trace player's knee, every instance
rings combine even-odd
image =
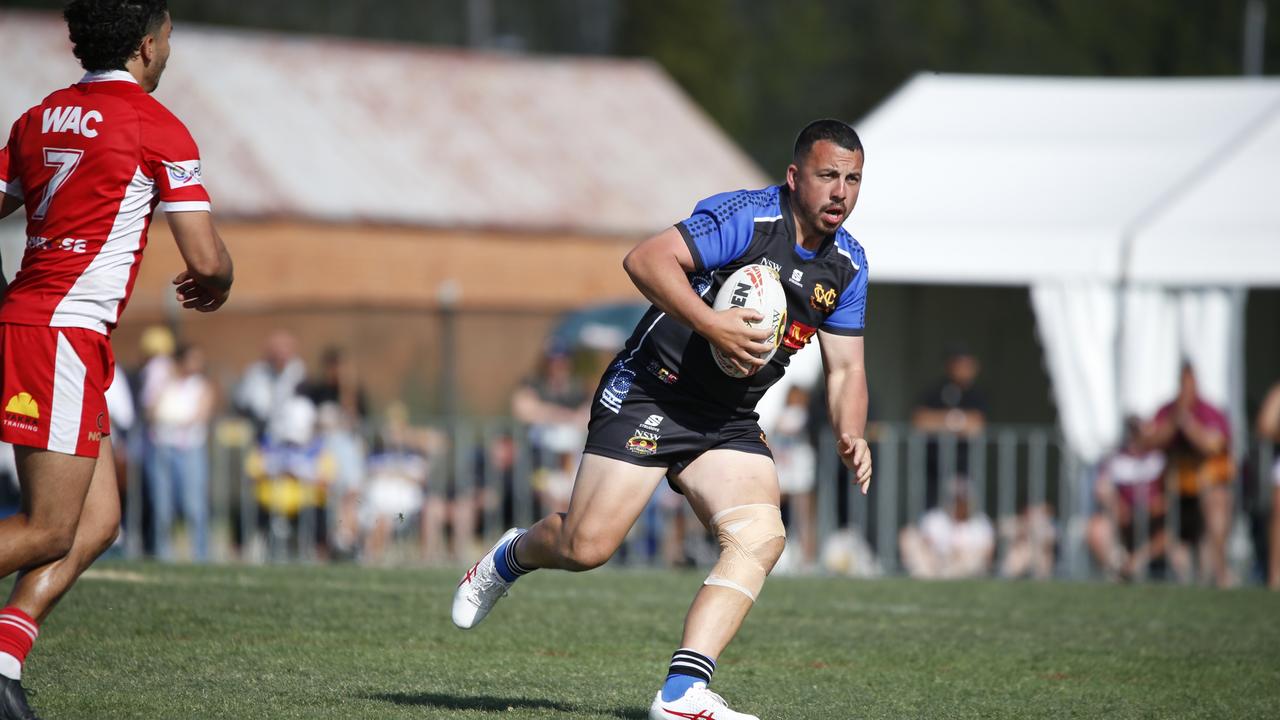
[[[41,564],[55,561],[63,558],[69,554],[74,544],[76,532],[76,526],[56,525],[35,528],[34,537],[36,541],[35,555],[37,556],[35,562]]]
[[[120,532],[120,527],[118,523],[100,527],[94,534],[92,540],[93,559],[97,557],[108,550],[116,541]]]
[[[590,538],[568,536],[563,538],[560,544],[560,554],[563,564],[563,569],[577,572],[595,569],[605,564],[612,556],[614,548],[596,539]]]
[[[711,521],[721,548],[721,557],[704,584],[725,587],[743,593],[754,601],[763,586],[765,579],[781,556],[785,546],[786,535],[779,508],[769,504],[753,504],[728,509],[717,514]]]

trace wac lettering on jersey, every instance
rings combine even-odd
[[[80,106],[62,107],[45,108],[43,113],[42,126],[42,134],[71,132],[87,138],[94,138],[98,136],[98,131],[90,126],[90,122],[99,123],[104,121],[102,114],[96,110],[91,110],[86,113]]]
[[[817,283],[814,288],[810,301],[812,307],[824,312],[829,313],[834,310],[837,297],[837,293],[835,289],[824,289],[822,283]]]

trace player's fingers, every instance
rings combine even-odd
[[[191,277],[189,271],[184,271],[175,276],[172,282],[175,285],[180,285],[186,282],[191,282]]]
[[[750,342],[743,346],[752,354],[766,354],[774,349],[773,345],[760,342]]]
[[[838,444],[838,452],[842,455],[849,455],[852,450],[853,443],[850,437],[846,432],[840,436]]]
[[[870,477],[865,482],[861,483],[861,492],[864,496],[868,494],[870,485]]]

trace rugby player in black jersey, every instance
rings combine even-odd
[[[841,457],[865,495],[871,481],[872,461],[864,435],[867,401],[863,338],[868,272],[864,249],[841,227],[857,202],[865,157],[858,135],[844,122],[818,119],[799,133],[783,185],[724,193],[699,202],[691,217],[636,245],[623,264],[636,286],[653,304],[602,379],[594,398],[584,453],[567,513],[549,515],[528,529],[512,529],[464,576],[455,595],[451,616],[459,628],[475,627],[519,577],[535,569],[589,570],[604,564],[617,550],[664,476],[687,498],[695,512],[720,541],[721,555],[686,615],[682,641],[669,666],[666,681],[651,705],[650,718],[715,718],[719,720],[759,720],[732,710],[708,688],[718,658],[739,628],[785,545],[776,471],[754,408],[764,391],[783,375],[793,354],[817,337],[823,356],[830,413]],[[763,264],[777,273],[787,297],[787,319],[781,347],[767,363],[756,357],[770,350],[771,331],[751,329],[744,321],[761,319],[758,313],[736,307],[719,313],[711,308],[718,288],[736,270],[748,264]],[[711,356],[712,345],[752,375],[735,379],[719,369]]]

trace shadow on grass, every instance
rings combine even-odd
[[[477,710],[493,712],[506,712],[509,708],[524,709],[545,709],[568,713],[589,712],[595,711],[574,704],[537,698],[507,698],[487,696],[460,696],[441,693],[378,693],[366,695],[367,699],[375,700],[400,705],[428,707],[455,710]],[[635,708],[620,708],[602,711],[623,720],[644,720],[648,717],[647,710]]]

